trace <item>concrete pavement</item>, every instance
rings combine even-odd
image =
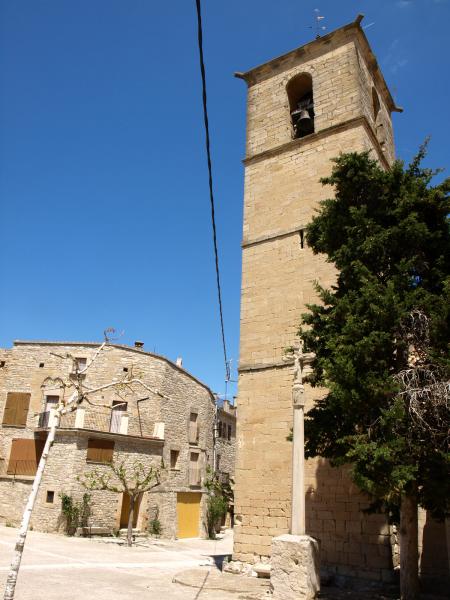
[[[249,578],[229,575],[221,586],[214,560],[231,553],[232,537],[229,531],[222,540],[213,541],[196,539],[172,541],[161,540],[139,541],[132,549],[119,544],[113,539],[70,538],[65,536],[31,531],[28,536],[16,591],[16,600],[113,600],[126,598],[166,600],[235,600],[239,598],[258,600],[267,596],[267,582]],[[0,591],[3,589],[17,533],[17,529],[0,526]],[[173,582],[174,578],[182,583]]]

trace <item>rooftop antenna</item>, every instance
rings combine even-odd
[[[320,14],[320,9],[317,8],[313,10],[315,14],[314,16],[315,22],[314,26],[310,26],[307,28],[311,29],[315,29],[316,35],[316,39],[320,39],[321,35],[321,32],[326,30],[326,26],[322,25],[320,22],[326,18]]]

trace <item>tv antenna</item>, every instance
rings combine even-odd
[[[314,26],[310,26],[307,28],[312,29],[314,29],[316,33],[316,39],[319,39],[321,36],[321,32],[326,30],[326,26],[322,25],[321,23],[325,18],[324,16],[320,15],[320,11],[317,7],[314,11],[315,15],[314,16],[315,23]]]

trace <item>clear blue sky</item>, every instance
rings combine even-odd
[[[0,203],[0,345],[9,347],[14,339],[100,340],[105,326],[124,330],[123,343],[144,340],[147,348],[173,358],[183,356],[184,366],[218,392],[223,392],[223,369],[216,296],[202,119],[194,1],[154,2],[147,0],[0,0]],[[392,91],[405,113],[393,116],[398,156],[408,161],[428,133],[432,135],[428,161],[432,166],[446,166],[449,126],[448,30],[450,11],[449,0],[345,0],[226,0],[203,0],[203,14],[218,227],[224,295],[225,323],[229,352],[235,366],[238,358],[241,235],[246,84],[233,78],[233,71],[244,71],[313,39],[310,26],[314,8],[320,7],[329,31],[353,20],[359,11],[365,13],[366,32]]]

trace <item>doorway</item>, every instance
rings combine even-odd
[[[120,519],[120,528],[128,528],[128,523],[130,504],[130,499],[129,494],[123,493],[122,499],[122,503]],[[135,502],[133,519],[133,523],[132,527],[135,529],[137,526],[139,511],[142,499],[143,493],[141,493],[137,498]]]
[[[188,538],[199,537],[200,513],[201,493],[195,492],[183,492],[177,494],[177,538]]]

